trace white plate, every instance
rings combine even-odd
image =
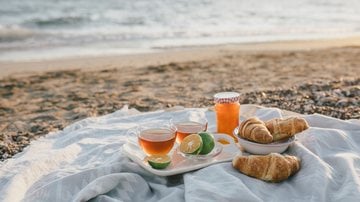
[[[183,173],[195,170],[218,163],[232,161],[233,157],[237,155],[241,154],[241,152],[231,138],[224,137],[224,135],[214,134],[216,140],[220,138],[232,140],[231,144],[224,145],[217,143],[215,148],[218,148],[213,152],[215,153],[211,152],[206,158],[188,158],[176,151],[178,146],[179,145],[175,145],[173,149],[169,154],[171,157],[171,164],[167,168],[163,169],[154,169],[144,160],[146,156],[138,145],[136,139],[129,138],[128,142],[123,146],[123,153],[146,170],[156,175],[163,176],[169,176]],[[220,152],[216,152],[221,148]]]
[[[295,136],[292,137],[284,141],[280,141],[274,142],[268,144],[264,144],[252,142],[242,138],[236,134],[238,134],[239,127],[235,128],[233,133],[238,139],[240,145],[248,152],[254,154],[262,155],[266,155],[272,153],[283,153],[289,146],[291,144],[296,140]]]

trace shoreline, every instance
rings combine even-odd
[[[360,36],[354,37],[339,38],[329,39],[305,40],[272,41],[270,42],[260,42],[216,45],[198,46],[191,46],[172,48],[158,49],[154,52],[135,54],[102,55],[94,56],[72,57],[49,59],[39,61],[37,60],[15,61],[0,61],[0,78],[13,77],[32,75],[44,72],[53,71],[73,70],[78,69],[85,71],[89,71],[109,69],[122,69],[128,67],[135,68],[139,68],[151,65],[163,65],[169,63],[174,63],[194,61],[200,61],[210,59],[216,57],[220,57],[237,52],[241,52],[245,54],[254,53],[274,51],[307,51],[311,50],[344,47],[353,47],[360,46]]]

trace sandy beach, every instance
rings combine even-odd
[[[189,1],[163,0],[152,1],[144,0],[131,1],[121,0],[98,1],[79,0],[13,0],[0,2],[0,201],[188,201],[289,201],[357,201],[360,197],[360,30],[359,0],[271,1],[262,0],[242,1],[197,0]],[[235,100],[240,103],[218,105],[213,101],[216,94],[216,103]]]
[[[47,134],[52,131],[60,130],[74,122],[88,117],[108,114],[128,105],[142,111],[150,111],[179,105],[187,107],[212,107],[212,94],[222,91],[236,91],[242,93],[241,103],[259,104],[265,106],[271,106],[307,114],[316,112],[343,119],[360,118],[360,58],[360,38],[308,41],[292,41],[197,47],[186,47],[179,49],[162,50],[154,53],[143,54],[60,59],[41,61],[0,62],[0,95],[0,159],[6,159],[19,152],[34,139]]]
[[[99,70],[115,68],[119,69],[130,68],[141,68],[152,65],[162,65],[170,63],[176,63],[207,60],[217,58],[221,58],[225,56],[236,54],[251,54],[261,52],[304,51],[344,47],[356,47],[360,46],[360,36],[343,38],[314,40],[297,40],[281,41],[258,43],[233,44],[210,46],[192,46],[170,49],[156,49],[152,52],[141,54],[115,55],[108,55],[98,56],[57,58],[45,60],[29,60],[7,61],[0,61],[0,78],[11,76],[18,76],[41,73],[47,71],[67,70],[80,69],[83,71]]]

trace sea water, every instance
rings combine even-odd
[[[360,0],[354,0],[192,0],[46,0],[0,0],[0,61],[13,60],[40,59],[69,56],[109,54],[127,54],[160,50],[166,48],[189,46],[234,43],[261,42],[267,41],[282,40],[330,38],[334,37],[356,35],[360,32]]]

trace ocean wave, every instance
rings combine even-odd
[[[0,42],[11,42],[16,41],[23,40],[27,38],[31,37],[36,34],[35,32],[29,29],[19,27],[3,26],[0,25]]]
[[[88,18],[81,16],[60,16],[62,17],[58,17],[40,18],[36,18],[29,20],[24,23],[24,25],[28,26],[47,27],[67,26],[76,26],[81,24],[89,20]]]
[[[122,0],[111,0],[98,2],[94,0],[68,0],[64,1],[52,0],[18,0],[0,1],[0,55],[2,50],[6,52],[13,50],[48,49],[59,47],[83,47],[94,46],[105,47],[109,50],[118,48],[122,49],[161,48],[204,45],[211,45],[225,43],[241,43],[316,38],[324,38],[329,36],[348,35],[354,35],[360,32],[359,0],[333,0],[329,1],[321,0],[314,0],[313,4],[308,4],[309,0],[280,0],[268,1],[264,0],[242,1],[193,0],[190,5],[187,1],[165,0],[157,0],[153,1],[143,0],[132,1]],[[84,48],[78,50],[87,52]]]

